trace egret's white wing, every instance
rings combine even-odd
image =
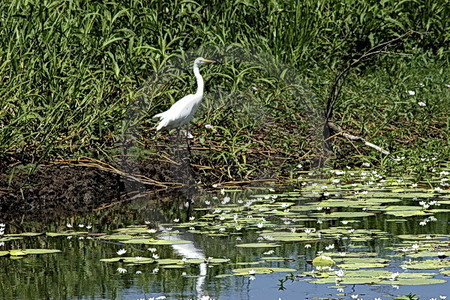
[[[162,128],[167,127],[168,129],[180,127],[188,123],[189,123],[198,107],[198,105],[201,101],[202,97],[194,94],[191,94],[186,96],[179,100],[170,107],[170,109],[162,113],[156,115],[152,118],[160,118],[161,120],[157,128],[158,131]]]

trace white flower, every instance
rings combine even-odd
[[[253,269],[252,269],[248,271],[248,274],[252,275],[256,274],[256,271]]]
[[[92,225],[87,225],[86,227],[87,229],[91,229],[92,227]]]
[[[119,267],[118,269],[117,267],[117,271],[120,273],[127,273],[127,270],[123,268]]]
[[[156,269],[153,269],[152,273],[155,274],[159,272],[159,268],[154,268]]]
[[[180,221],[178,218],[177,218],[173,220],[175,223],[176,223]]]
[[[361,166],[366,167],[370,167],[370,163],[365,162],[361,164],[363,165]]]
[[[143,258],[141,256],[138,256],[134,258],[139,261],[140,260]]]
[[[155,248],[148,248],[147,250],[153,253],[157,251],[157,249]]]
[[[412,96],[416,94],[416,92],[411,90],[407,90],[406,92],[407,94]]]
[[[126,253],[128,251],[125,249],[121,249],[117,251],[118,256],[119,255],[122,255]]]
[[[304,247],[307,248],[311,248],[312,247],[311,244],[305,244]]]
[[[392,273],[391,276],[390,280],[393,281],[397,280],[398,276],[399,278],[399,274],[397,271],[396,273]]]
[[[208,124],[206,124],[205,127],[207,129],[211,129],[212,127],[212,125]]]
[[[65,225],[69,228],[72,228],[74,226],[72,224],[68,223]]]
[[[152,255],[152,256],[155,260],[159,259],[159,255],[155,253],[155,254]]]
[[[138,274],[142,274],[142,271],[139,271],[139,270],[134,273]]]
[[[79,224],[78,227],[82,228],[86,225],[83,224]]]
[[[418,102],[418,105],[422,107],[425,107],[426,105],[426,103],[424,102]]]

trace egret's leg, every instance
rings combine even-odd
[[[191,153],[189,141],[189,133],[190,135],[189,128],[189,123],[187,126],[186,140],[188,153],[189,155],[189,157],[191,157]]]
[[[176,142],[176,152],[177,160],[180,160],[180,151],[179,146],[181,141],[180,136],[180,127],[178,127],[176,128],[177,134],[177,136],[175,140]]]

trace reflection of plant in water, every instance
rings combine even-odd
[[[406,296],[408,300],[419,300],[420,298],[416,295],[412,293],[408,293],[410,294],[404,295]]]

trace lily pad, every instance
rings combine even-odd
[[[278,247],[281,245],[270,243],[247,243],[245,244],[240,244],[236,245],[236,247],[245,248],[265,248]]]
[[[294,272],[298,271],[296,269],[288,268],[279,268],[273,267],[275,268],[267,267],[256,267],[254,268],[245,268],[233,269],[232,272],[236,275],[251,275],[264,274],[268,274],[276,272]]]
[[[324,255],[321,255],[313,259],[312,264],[315,267],[331,267],[335,265],[336,263],[332,258]]]
[[[203,263],[214,264],[225,263],[230,262],[230,259],[218,258],[204,258],[200,259],[188,259],[187,258],[186,263],[195,264],[199,264]]]
[[[131,235],[125,234],[113,234],[111,235],[106,235],[98,237],[99,239],[110,240],[129,240],[135,238]]]
[[[30,237],[43,235],[43,233],[27,232],[23,232],[25,233],[10,234],[6,234],[3,236],[8,237]]]
[[[41,254],[50,254],[57,253],[61,252],[61,250],[55,249],[27,249],[22,251],[26,254],[34,254],[32,255]]]
[[[412,261],[401,266],[410,269],[421,269],[419,270],[435,269],[450,268],[450,260],[430,259],[429,260],[417,261]]]
[[[132,263],[137,264],[144,264],[153,263],[156,261],[152,258],[142,257],[124,257],[120,256],[122,257],[118,257],[101,259],[99,260],[102,262],[112,263],[117,262]]]
[[[79,235],[88,234],[88,232],[81,232],[69,231],[65,231],[63,232],[46,232],[46,236],[52,237],[67,236],[75,236]]]
[[[132,239],[123,241],[123,243],[128,244],[135,244],[154,245],[168,245],[187,244],[192,243],[192,241],[182,240],[163,240],[149,239],[135,238],[137,239]]]
[[[27,254],[24,251],[20,250],[10,250],[9,253],[12,256],[23,256]]]
[[[310,215],[312,216],[324,218],[350,218],[367,217],[375,215],[373,214],[375,213],[365,212],[333,212],[329,213],[326,212],[322,213],[314,213]]]

